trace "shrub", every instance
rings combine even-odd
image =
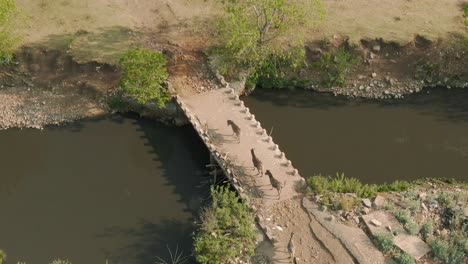
[[[168,76],[166,65],[167,61],[163,54],[145,49],[128,50],[121,58],[119,62],[123,70],[123,73],[120,82],[120,86],[124,92],[134,98],[141,103],[145,103],[151,100],[155,100],[159,106],[164,106],[166,102],[171,98],[167,90],[163,85]]]
[[[375,236],[375,239],[377,243],[381,250],[385,251],[383,252],[388,252],[393,249],[394,245],[393,240],[393,238],[392,234],[388,233],[380,233]]]
[[[329,190],[329,182],[328,177],[327,177],[320,175],[315,175],[317,176],[308,177],[307,182],[308,184],[316,193],[321,194]]]
[[[321,73],[323,80],[324,85],[328,87],[336,86],[340,86],[344,85],[347,77],[352,70],[354,66],[358,64],[359,61],[357,57],[351,54],[346,48],[340,48],[334,52],[327,52],[321,55],[319,59],[314,65],[317,70]]]
[[[388,184],[389,183],[385,183],[383,184],[378,186],[378,192],[382,192],[397,191],[397,192],[406,191],[411,185],[410,183],[406,181],[401,181],[397,180],[392,183]]]
[[[202,222],[200,226],[194,242],[194,251],[197,262],[209,264],[214,263],[226,263],[230,260],[238,258],[249,257],[253,256],[255,240],[254,231],[254,216],[245,203],[242,202],[235,192],[231,191],[226,187],[212,187],[211,192],[212,202],[211,206],[205,209],[202,215]]]
[[[408,222],[405,226],[406,231],[407,230],[410,235],[415,235],[419,233],[420,229],[418,224],[412,221]]]
[[[399,211],[395,212],[395,216],[399,222],[401,222],[403,224],[409,223],[411,219],[411,215],[409,211],[407,210],[397,210]]]
[[[421,232],[423,236],[424,237],[426,238],[428,234],[433,234],[434,230],[434,222],[431,220],[422,225]]]
[[[394,257],[394,260],[399,264],[415,264],[415,262],[414,258],[409,255],[405,253],[400,253]]]
[[[440,239],[437,239],[430,241],[429,245],[435,257],[441,260],[445,259],[448,255],[449,244],[445,241]]]

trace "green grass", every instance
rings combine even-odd
[[[335,51],[325,52],[327,53],[322,54],[318,61],[314,65],[315,69],[320,73],[322,80],[323,84],[327,87],[340,86],[344,85],[348,76],[352,71],[355,66],[359,63],[359,58],[351,53],[350,51],[344,48],[340,48]]]
[[[419,233],[420,229],[418,224],[412,221],[408,222],[405,226],[406,231],[407,230],[410,235],[417,235]]]
[[[388,233],[380,233],[375,236],[375,240],[380,249],[384,252],[388,252],[392,250],[394,247],[393,238],[392,234]]]
[[[324,176],[320,175],[312,176],[307,178],[307,182],[310,188],[315,192],[319,194],[323,194],[327,192],[346,193],[356,193],[359,197],[366,198],[375,196],[377,192],[396,191],[403,191],[409,189],[413,184],[406,181],[396,181],[392,183],[385,183],[381,185],[371,184],[362,184],[358,179],[351,177],[347,177],[343,174],[338,174],[337,172],[336,176]]]
[[[405,224],[409,223],[411,220],[411,215],[410,211],[402,209],[395,211],[395,216],[400,223]]]
[[[401,253],[397,255],[393,258],[398,264],[414,264],[416,263],[414,259],[414,258],[409,255],[405,253]]]

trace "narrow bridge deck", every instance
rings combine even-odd
[[[261,208],[267,207],[280,201],[289,199],[299,194],[296,190],[302,179],[285,157],[266,131],[259,124],[237,96],[228,89],[224,88],[182,99],[186,113],[192,119],[192,123],[201,123],[201,127],[195,126],[202,133],[206,131],[205,135],[214,150],[226,158],[228,166],[241,187],[248,192],[250,197],[254,197],[255,205]],[[275,178],[285,185],[279,197],[276,190],[272,188],[267,175],[259,176],[254,168],[250,151],[251,147],[255,149],[256,154],[262,162],[265,170],[270,170]],[[226,125],[228,119],[233,120],[241,129],[240,144],[233,135],[232,129]]]
[[[356,263],[348,250],[353,251],[353,255],[359,257],[361,263],[384,263],[384,257],[373,245],[360,228],[353,229],[365,243],[350,239],[346,241],[355,247],[346,249],[341,241],[330,233],[330,229],[326,229],[303,205],[301,188],[306,186],[303,179],[260,124],[239,99],[232,89],[226,88],[192,96],[176,97],[177,102],[209,149],[211,153],[243,198],[249,201],[251,208],[255,210],[258,223],[268,237],[273,243],[271,249],[258,249],[269,259],[268,263],[293,263],[287,248],[291,232],[295,233],[297,263],[303,264],[314,263]],[[263,164],[265,170],[270,170],[275,178],[285,185],[279,197],[266,175],[260,176],[254,168],[250,151],[252,147]],[[233,120],[241,129],[240,143],[233,135],[232,129],[227,124],[227,120]]]

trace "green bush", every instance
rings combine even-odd
[[[237,196],[235,192],[231,191],[226,187],[212,187],[211,192],[212,202],[211,206],[205,209],[202,215],[202,222],[199,228],[198,234],[195,236],[194,251],[197,261],[203,264],[224,263],[237,258],[247,258],[253,256],[255,243],[254,228],[255,223],[253,214],[245,203]]]
[[[398,192],[405,191],[411,187],[411,184],[409,183],[410,182],[397,180],[392,183],[385,183],[381,185],[378,186],[378,192],[385,192],[394,191]]]
[[[151,100],[155,100],[159,106],[164,106],[171,96],[163,85],[168,76],[166,65],[167,62],[165,56],[159,52],[143,49],[128,50],[121,58],[119,62],[123,70],[123,73],[120,82],[120,86],[124,92],[134,98],[141,103],[145,103]]]
[[[375,196],[377,188],[377,186],[372,184],[362,184],[357,178],[347,177],[343,174],[338,174],[334,177],[330,176],[323,176],[319,175],[310,177],[307,180],[308,185],[318,194],[324,194],[325,192],[348,193],[356,193],[360,197],[366,198]]]
[[[310,187],[317,193],[319,194],[323,194],[327,191],[329,190],[329,181],[328,177],[320,175],[315,175],[317,176],[312,176],[307,178],[307,182]]]
[[[343,86],[345,83],[347,77],[351,72],[355,65],[359,64],[359,59],[355,56],[350,53],[346,48],[340,48],[333,52],[327,52],[321,55],[319,59],[314,65],[315,67],[321,75],[323,80],[323,84],[328,87],[337,86]]]
[[[380,233],[375,236],[375,239],[378,245],[382,251],[387,252],[388,252],[393,249],[394,245],[393,241],[393,237],[392,234],[388,233]]]
[[[407,210],[397,210],[399,211],[395,212],[395,216],[399,222],[401,222],[403,224],[409,223],[411,220],[411,213]]]
[[[418,224],[412,221],[408,222],[405,226],[406,231],[407,230],[410,235],[415,235],[419,233],[420,229]]]
[[[435,257],[445,264],[454,264],[463,263],[464,259],[465,259],[466,255],[463,248],[459,245],[455,244],[456,243],[451,244],[448,242],[441,239],[435,239],[430,242],[429,245]]]
[[[422,235],[426,238],[428,235],[432,235],[434,231],[434,222],[431,220],[429,220],[429,221],[423,224],[421,230]]]
[[[405,253],[400,253],[394,257],[394,260],[399,264],[415,264],[415,262],[414,258],[409,255]]]

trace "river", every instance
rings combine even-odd
[[[8,263],[23,261],[30,263],[49,263],[55,258],[68,259],[74,263],[104,263],[107,258],[110,264],[154,264],[156,256],[167,256],[167,246],[173,251],[178,247],[185,255],[190,254],[195,221],[202,199],[209,197],[208,186],[200,187],[201,183],[208,179],[201,175],[209,155],[191,127],[173,128],[127,116],[113,116],[99,119],[81,121],[58,127],[48,127],[43,131],[29,129],[0,131],[0,247],[8,254]]]
[[[298,169],[303,177],[319,174],[326,175],[334,175],[338,172],[358,178],[367,183],[382,183],[397,180],[411,180],[426,177],[445,177],[468,181],[468,89],[447,89],[437,88],[409,96],[403,99],[379,101],[360,99],[352,99],[309,91],[277,91],[257,89],[251,96],[243,98],[251,111],[273,137],[275,141]]]

